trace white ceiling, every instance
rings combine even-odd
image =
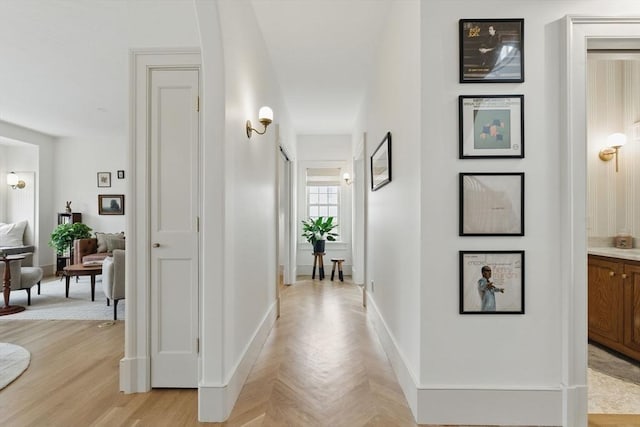
[[[350,133],[363,99],[365,86],[368,82],[375,52],[390,5],[389,0],[253,0],[254,10],[282,90],[294,126],[299,133],[312,134]]]
[[[127,38],[127,2],[98,0],[0,0],[0,120],[26,127],[54,136],[67,137],[126,135],[128,100]],[[251,0],[295,129],[298,133],[313,134],[350,133],[362,101],[380,31],[386,18],[389,0]]]

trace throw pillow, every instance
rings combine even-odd
[[[125,249],[125,239],[119,235],[117,236],[113,236],[111,235],[106,237],[107,247],[107,251],[112,253],[114,249]]]
[[[8,247],[23,246],[23,237],[25,229],[28,221],[24,220],[16,223],[7,224],[3,223],[0,223],[0,246]]]
[[[102,253],[108,251],[107,241],[107,237],[110,236],[121,239],[124,239],[124,232],[118,233],[105,233],[97,232],[95,233],[97,240],[97,253]]]

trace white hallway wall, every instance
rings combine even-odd
[[[228,416],[255,359],[275,319],[276,253],[267,248],[275,248],[277,243],[276,228],[276,170],[278,150],[274,125],[278,125],[284,145],[294,143],[287,112],[250,2],[223,0],[216,3],[201,1],[196,3],[203,52],[204,80],[204,169],[203,292],[203,332],[202,376],[199,399],[199,419],[203,421],[222,421]],[[247,138],[244,129],[245,120],[257,121],[257,112],[261,105],[270,105],[274,112],[274,122],[265,135]]]
[[[370,157],[388,130],[392,134],[392,182],[374,192],[368,191],[368,206],[366,266],[368,300],[367,313],[376,325],[379,334],[414,412],[416,408],[416,386],[420,372],[420,257],[421,245],[420,186],[421,120],[420,91],[420,46],[420,1],[391,2],[386,28],[382,29],[381,41],[374,65],[375,73],[369,85],[354,135],[361,135],[366,132],[366,158],[367,182],[370,182]],[[440,290],[432,296],[438,298]]]
[[[421,165],[422,201],[421,219],[423,244],[421,258],[420,372],[418,382],[418,421],[427,423],[459,423],[560,425],[563,421],[563,367],[572,362],[563,360],[562,317],[561,292],[566,283],[559,283],[560,257],[559,225],[560,209],[560,150],[565,141],[561,141],[562,92],[561,50],[565,39],[562,18],[568,14],[602,15],[605,10],[608,15],[639,15],[640,4],[632,1],[565,1],[543,2],[531,0],[477,2],[458,0],[434,0],[423,3],[421,14],[422,36],[422,110],[421,121],[423,128]],[[458,314],[458,250],[524,249],[526,253],[525,289],[525,316],[464,316]],[[516,238],[484,238],[458,237],[458,172],[524,171],[526,175],[525,198],[525,236]],[[519,160],[458,160],[457,95],[508,94],[525,94],[525,126],[526,158]],[[458,84],[458,19],[475,18],[525,18],[525,82],[520,84]],[[460,408],[459,401],[479,403]],[[478,362],[479,353],[491,366]],[[504,404],[494,405],[495,398]]]

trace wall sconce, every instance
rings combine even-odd
[[[266,131],[268,125],[272,123],[273,119],[273,112],[271,108],[267,106],[262,106],[259,111],[259,119],[260,123],[264,126],[264,130],[261,132],[253,128],[250,120],[246,120],[246,133],[248,138],[251,138],[253,130],[258,134],[263,135]]]
[[[603,161],[609,161],[615,157],[615,169],[618,173],[618,151],[620,147],[626,144],[627,139],[625,134],[619,133],[614,133],[609,135],[607,139],[607,143],[609,147],[602,149],[599,153],[599,158]]]
[[[343,175],[343,179],[347,185],[351,185],[353,181],[349,173],[347,172],[346,171]]]
[[[13,189],[22,189],[26,187],[26,183],[24,181],[19,179],[18,175],[14,172],[10,172],[7,176],[7,184]]]

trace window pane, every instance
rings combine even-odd
[[[329,192],[332,193],[337,193],[338,191],[338,187],[334,186],[330,187],[329,188]]]
[[[334,217],[334,223],[338,222],[337,221],[338,212],[338,208],[335,206],[330,206],[328,209],[328,215]]]
[[[326,206],[318,206],[319,216],[323,216],[324,217],[328,216],[328,207]]]
[[[318,203],[321,204],[327,204],[327,195],[325,194],[320,194],[319,196]]]
[[[317,204],[318,202],[318,194],[310,194],[309,197],[309,204]]]
[[[337,205],[338,201],[338,195],[334,193],[335,194],[329,194],[328,197],[328,203],[330,204]]]
[[[327,191],[327,187],[325,186],[321,186],[317,187],[318,191],[318,193],[326,193]]]
[[[311,217],[315,217],[319,216],[318,206],[310,206],[309,209],[309,216]]]

